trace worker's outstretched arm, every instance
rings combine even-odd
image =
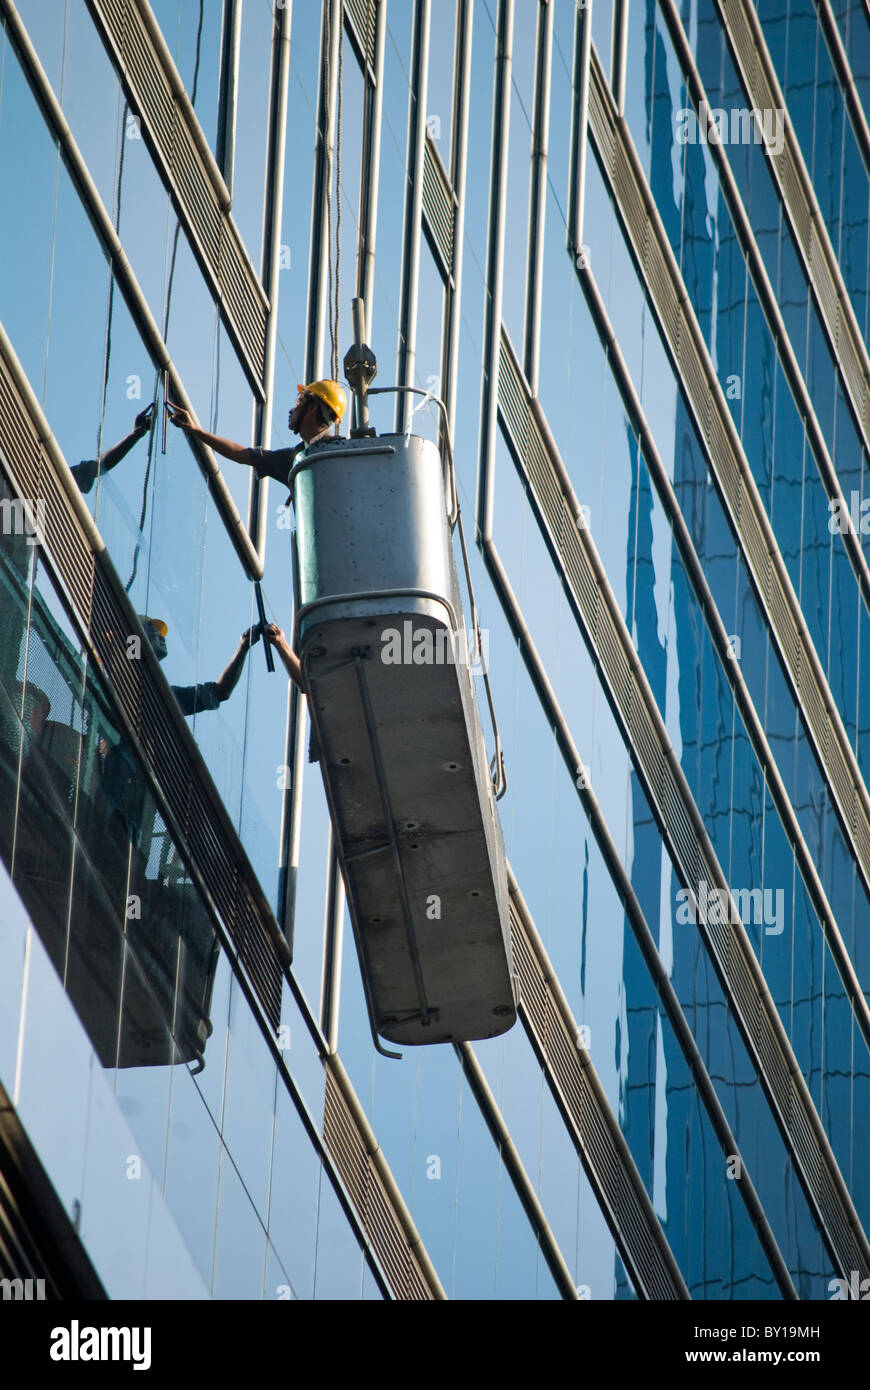
[[[220,455],[238,463],[251,464],[248,447],[223,438],[202,429],[195,424],[189,412],[183,408],[168,404],[171,422],[188,434],[200,440]]]
[[[305,693],[305,686],[300,662],[297,656],[289,644],[283,631],[278,625],[273,623],[268,625],[264,631],[267,638],[277,650],[290,677],[301,690]]]
[[[226,668],[214,683],[216,692],[221,702],[227,699],[237,684],[243,668],[248,649],[259,640],[260,632],[259,624],[253,626],[243,633],[236,651]]]
[[[102,453],[100,460],[100,466],[102,473],[108,472],[122,460],[138,440],[148,433],[150,427],[153,404],[147,407],[135,417],[133,430],[123,439]]]
[[[135,417],[133,430],[123,439],[108,449],[97,459],[83,460],[70,468],[77,485],[83,494],[89,493],[98,475],[107,473],[119,463],[142,436],[149,433],[153,404],[147,407]]]

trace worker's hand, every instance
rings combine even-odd
[[[153,401],[142,411],[135,417],[134,424],[134,428],[137,432],[144,433],[150,428],[155,408]]]
[[[275,623],[271,623],[266,626],[265,633],[267,639],[279,650],[289,650],[289,648],[284,631]]]
[[[274,622],[265,627],[265,636],[279,652],[291,678],[303,693],[308,693],[300,662],[290,646],[282,629]]]
[[[255,624],[241,635],[240,646],[243,650],[247,650],[259,640],[260,636],[260,628],[259,624]]]
[[[180,428],[186,432],[195,428],[195,423],[191,415],[186,409],[174,405],[170,402],[167,402],[167,407],[172,424]]]

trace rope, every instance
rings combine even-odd
[[[330,372],[332,379],[337,380],[339,368],[339,313],[341,258],[341,168],[344,2],[339,0],[338,7],[339,32],[338,45],[336,134],[333,150],[328,150],[328,166],[326,187],[328,266],[327,316],[330,340]],[[330,63],[332,36],[332,3],[327,3],[325,11],[325,58],[324,67],[326,90],[329,94],[331,84]],[[336,176],[335,271],[333,276],[333,224],[332,205],[333,162]]]
[[[336,155],[336,263],[332,376],[333,380],[338,380],[339,364],[340,281],[341,271],[341,220],[342,216],[341,187],[342,112],[343,72],[344,4],[344,0],[339,0],[339,42],[337,88]]]
[[[332,222],[332,186],[333,158],[328,143],[328,129],[329,123],[327,118],[324,139],[327,143],[327,154],[328,164],[326,182],[327,241],[327,319],[330,338],[330,371],[337,358],[337,352],[332,313],[333,291]],[[327,0],[325,7],[325,34],[324,75],[326,98],[328,102],[331,89],[330,61],[332,36],[331,22],[332,10],[331,0]]]

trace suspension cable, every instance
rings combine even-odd
[[[330,339],[330,373],[335,374],[337,358],[337,345],[334,327],[333,310],[334,285],[333,280],[333,237],[332,192],[334,157],[334,151],[328,140],[330,120],[328,115],[325,129],[323,133],[327,156],[326,186],[327,258],[327,320]],[[325,15],[324,76],[328,102],[331,98],[332,0],[326,0]]]
[[[336,92],[337,107],[334,145],[328,148],[328,166],[326,184],[327,237],[328,254],[327,259],[327,317],[330,340],[330,374],[333,380],[338,380],[339,364],[339,317],[341,250],[341,168],[344,0],[338,0],[338,52]],[[325,11],[325,79],[327,92],[331,91],[331,77],[330,64],[332,37],[332,0],[327,0]],[[336,206],[335,271],[333,275],[333,171],[336,179],[335,202]]]
[[[341,226],[342,212],[341,189],[342,113],[344,22],[344,0],[339,0],[338,14],[339,24],[337,87],[337,108],[335,153],[336,157],[336,253],[334,321],[333,346],[333,360],[331,366],[331,375],[334,380],[338,380],[339,364],[340,281],[341,271]]]

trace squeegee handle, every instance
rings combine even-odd
[[[164,369],[163,376],[163,393],[162,426],[161,452],[164,456],[167,451],[167,428],[169,403],[168,399],[169,385],[169,371]]]
[[[265,649],[267,669],[270,673],[275,673],[274,661],[270,643],[266,634],[267,622],[261,589],[259,581],[254,581],[254,587],[259,615],[259,626]]]

